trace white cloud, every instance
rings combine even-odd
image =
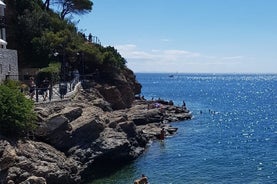
[[[181,59],[190,58],[200,57],[201,55],[199,53],[187,51],[185,50],[165,50],[164,49],[163,54],[165,57],[170,59],[171,58],[173,60],[177,60]]]
[[[128,59],[132,59],[151,60],[156,60],[171,61],[182,60],[185,58],[199,57],[200,55],[199,53],[187,51],[185,50],[160,50],[154,49],[148,52],[139,50],[136,45],[132,44],[127,44],[125,45],[117,45],[116,47],[117,49],[121,54],[124,57],[128,60]]]
[[[243,59],[243,56],[229,56],[225,57],[222,57],[223,60],[232,60]]]
[[[136,72],[229,72],[232,70],[236,70],[241,64],[242,59],[246,59],[242,56],[212,56],[204,55],[198,52],[194,52],[186,50],[176,49],[170,49],[166,50],[154,49],[148,51],[144,51],[140,49],[134,44],[126,44],[124,45],[119,45],[115,46],[116,48],[125,59],[127,59],[127,63],[128,67]]]
[[[170,42],[172,40],[165,38],[161,39],[162,42]]]
[[[139,51],[136,46],[136,45],[131,44],[128,44],[124,45],[119,45],[115,46],[116,48],[122,56],[128,60],[129,59],[149,59],[153,58],[153,55],[150,53],[142,51]]]

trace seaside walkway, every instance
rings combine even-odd
[[[81,87],[81,83],[80,81],[73,85],[71,85],[73,84],[68,82],[66,83],[62,83],[66,85],[62,87],[66,87],[65,91],[66,91],[64,95],[61,94],[61,84],[55,84],[52,88],[48,88],[46,92],[47,93],[47,97],[45,100],[42,93],[41,95],[40,92],[41,88],[37,88],[34,96],[32,100],[36,103],[34,104],[47,103],[51,102],[67,100],[71,98],[77,94]],[[31,98],[29,94],[26,96],[29,98]]]

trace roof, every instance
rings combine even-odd
[[[0,45],[7,45],[7,42],[4,40],[0,39]]]
[[[3,2],[1,1],[3,0],[0,0],[0,6],[4,6],[5,8],[6,4]]]

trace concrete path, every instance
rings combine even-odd
[[[33,101],[36,103],[47,103],[55,101],[58,101],[67,100],[74,96],[79,90],[81,87],[81,82],[79,82],[74,86],[73,90],[70,83],[67,83],[67,93],[62,97],[61,98],[60,91],[60,85],[58,84],[54,85],[52,89],[52,95],[50,99],[50,90],[47,90],[47,96],[46,100],[44,100],[43,95],[37,94],[34,95]],[[40,89],[36,90],[38,92],[39,90]],[[30,98],[29,94],[28,97],[29,98]]]

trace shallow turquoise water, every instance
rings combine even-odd
[[[161,98],[174,101],[176,105],[181,105],[184,99],[189,109],[193,111],[194,116],[193,120],[175,123],[171,124],[179,128],[177,133],[174,137],[169,137],[163,142],[152,142],[145,153],[140,158],[109,176],[98,180],[92,181],[93,184],[130,184],[143,173],[147,175],[151,184],[214,183],[277,183],[277,75],[245,75],[177,74],[172,77],[168,77],[168,74],[137,74],[137,78],[143,87],[142,93],[147,99],[156,98]]]

